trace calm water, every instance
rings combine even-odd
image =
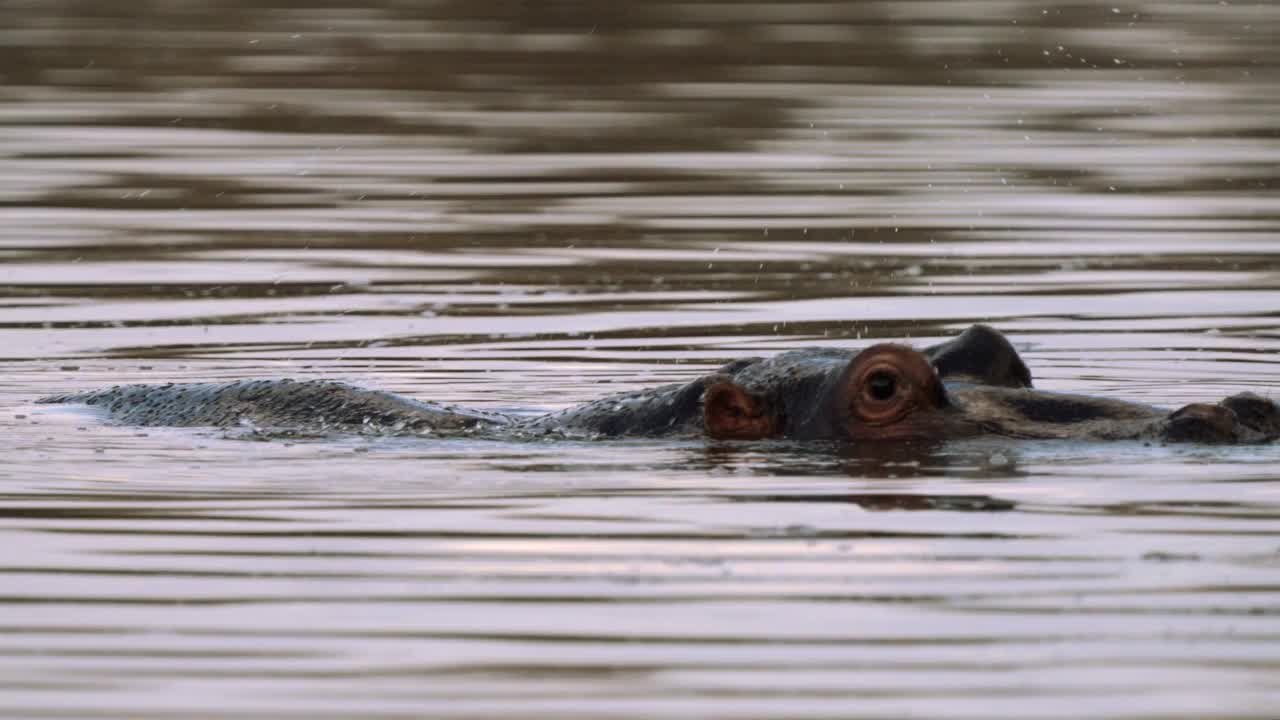
[[[0,500],[0,715],[18,717],[608,717],[653,718],[1010,717],[1276,718],[1280,708],[1280,446],[1227,448],[991,441],[862,450],[694,442],[518,443],[351,438],[262,443],[210,430],[114,427],[84,410],[33,405],[40,395],[128,382],[319,376],[500,411],[545,412],[621,390],[691,377],[727,359],[811,345],[857,346],[882,337],[934,342],[982,320],[1011,335],[1043,388],[1107,394],[1170,405],[1280,389],[1280,5],[1270,3],[780,2],[308,2],[0,2]]]

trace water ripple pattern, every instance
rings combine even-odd
[[[37,397],[127,383],[322,377],[487,410],[534,415],[620,391],[688,379],[731,359],[809,346],[855,347],[883,339],[931,344],[981,321],[1007,332],[1044,389],[1112,395],[1168,406],[1280,390],[1279,7],[1265,3],[952,1],[876,2],[403,2],[0,2],[0,431],[6,439],[0,484],[0,716],[58,718],[743,718],[1275,718],[1280,696],[1280,447],[1200,447],[982,439],[919,447],[839,448],[691,440],[594,442],[352,437],[255,439],[241,432],[111,425],[90,410],[33,404]]]

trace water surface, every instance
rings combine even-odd
[[[8,445],[0,467],[0,714],[27,717],[887,717],[1275,717],[1280,692],[1280,446],[1220,448],[979,440],[925,447],[860,449],[690,441],[536,442],[351,438],[258,442],[232,431],[117,427],[84,410],[33,405],[37,396],[125,383],[324,377],[493,410],[540,413],[627,389],[690,378],[728,359],[814,345],[854,347],[884,338],[933,343],[981,321],[1012,337],[1042,388],[1119,396],[1170,406],[1280,388],[1280,136],[1280,13],[1273,4],[945,2],[392,3],[105,3],[0,1],[0,426]]]

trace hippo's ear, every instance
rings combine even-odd
[[[707,387],[704,397],[704,426],[709,437],[721,439],[761,439],[775,435],[777,431],[777,418],[770,412],[764,402],[733,382],[721,381]]]
[[[937,369],[939,376],[946,382],[962,382],[1016,388],[1032,388],[1031,373],[1013,346],[1005,336],[991,327],[981,324],[972,326],[961,334],[947,342],[927,348],[923,352]]]

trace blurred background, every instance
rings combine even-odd
[[[620,390],[687,378],[731,358],[817,344],[853,347],[880,337],[932,343],[981,320],[1007,332],[1041,386],[1173,405],[1280,387],[1280,43],[1280,6],[1272,2],[939,0],[872,2],[378,0],[373,2],[0,0],[0,433],[0,532],[9,550],[0,578],[0,713],[52,717],[767,716],[1272,717],[1280,702],[1276,448],[1166,448],[996,443],[891,451],[724,447],[693,443],[519,444],[357,439],[258,443],[206,431],[117,428],[79,411],[33,406],[37,396],[122,383],[325,376],[439,401],[524,413],[546,412]]]

